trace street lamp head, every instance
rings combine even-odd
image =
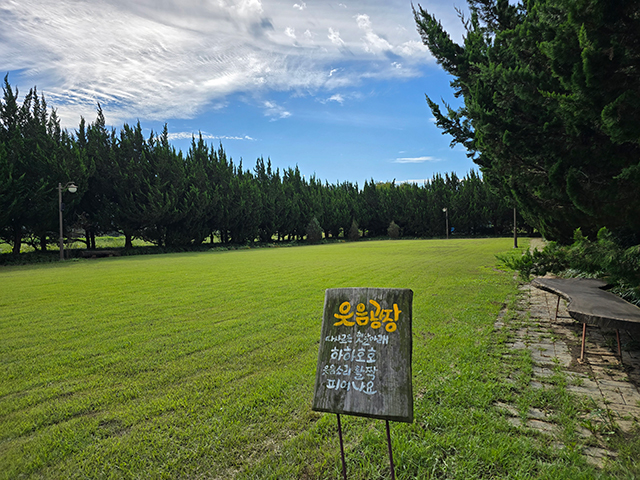
[[[445,206],[442,210],[443,212],[447,212],[447,208]]]
[[[68,191],[71,193],[76,193],[76,192],[78,188],[72,181],[68,186]]]

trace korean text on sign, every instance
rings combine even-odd
[[[397,330],[397,323],[401,311],[396,303],[393,304],[393,308],[387,309],[383,309],[379,303],[374,300],[368,300],[372,307],[368,312],[364,303],[357,303],[355,312],[353,312],[351,303],[347,301],[343,302],[339,307],[339,313],[334,313],[334,317],[338,320],[334,324],[334,326],[345,326],[350,327],[356,324],[363,326],[369,325],[373,329],[377,329],[381,328],[383,324],[387,332],[391,333]]]

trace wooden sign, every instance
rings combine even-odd
[[[411,423],[413,419],[412,368],[412,289],[357,288],[326,289],[321,337],[317,367],[314,398],[312,409],[316,411],[355,415]]]

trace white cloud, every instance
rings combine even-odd
[[[279,105],[274,102],[270,101],[263,101],[264,115],[270,117],[272,121],[273,121],[290,117],[291,113]]]
[[[193,117],[215,105],[224,105],[231,94],[249,94],[263,99],[272,91],[288,91],[325,98],[338,88],[358,86],[363,78],[396,78],[420,74],[420,66],[432,61],[417,37],[410,10],[404,11],[386,0],[369,0],[361,5],[368,13],[355,16],[335,4],[323,3],[313,4],[313,18],[299,13],[308,9],[305,2],[285,0],[226,0],[187,2],[180,0],[94,0],[87,2],[72,0],[21,0],[3,2],[0,18],[0,63],[5,71],[17,71],[32,84],[19,86],[23,92],[35,83],[57,109],[63,125],[75,128],[81,115],[90,120],[95,118],[96,103],[100,102],[110,124],[116,125],[133,119],[158,120]],[[399,57],[387,60],[388,51]],[[340,64],[340,75],[331,67]],[[297,48],[291,49],[292,38]]]
[[[409,163],[414,163],[435,162],[440,161],[442,160],[431,156],[424,156],[420,157],[412,157],[396,158],[393,163],[402,163],[400,164]]]
[[[421,185],[429,183],[432,179],[407,179],[409,180],[396,181],[396,184],[415,183],[413,184]]]
[[[328,33],[329,31],[328,37],[332,44],[333,44],[340,47],[345,45],[345,42],[340,38],[340,34],[339,31],[335,31],[332,27],[328,27]]]
[[[430,55],[428,49],[425,45],[418,41],[414,40],[410,40],[401,44],[394,48],[394,53],[406,57],[411,57],[417,55]]]
[[[339,94],[335,94],[333,95],[326,100],[329,101],[333,101],[342,104],[344,103],[344,99],[343,95]]]
[[[255,141],[255,139],[247,135],[243,136],[214,135],[210,134],[203,133],[189,132],[177,132],[173,133],[169,133],[168,136],[169,140],[179,140],[195,138],[198,139],[201,134],[202,138],[208,140],[240,140]]]
[[[388,41],[374,33],[369,16],[365,14],[355,16],[358,27],[366,34],[363,38],[365,46],[365,50],[369,52],[376,53],[392,50],[392,46]]]

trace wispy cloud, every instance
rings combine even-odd
[[[243,136],[214,135],[210,134],[203,133],[189,132],[175,132],[173,133],[169,133],[168,136],[169,140],[179,140],[195,138],[198,139],[200,134],[203,139],[210,140],[238,140],[255,141],[255,139],[247,135]]]
[[[264,115],[270,117],[272,121],[280,119],[288,118],[292,114],[281,106],[271,101],[263,101]]]
[[[430,182],[432,180],[430,179],[407,179],[409,180],[396,181],[397,184],[414,183],[412,184],[422,185]]]
[[[388,41],[376,34],[373,30],[370,18],[367,14],[361,14],[356,16],[356,21],[359,28],[363,31],[365,35],[363,38],[365,51],[376,53],[392,50],[392,46]]]
[[[164,120],[170,118],[192,118],[213,104],[220,105],[232,94],[245,93],[266,97],[270,91],[296,91],[325,98],[339,87],[358,85],[363,78],[395,78],[419,73],[412,67],[433,61],[417,38],[411,15],[401,14],[384,0],[368,1],[359,5],[368,12],[354,16],[354,8],[335,8],[335,4],[308,4],[298,1],[292,5],[289,0],[231,0],[186,4],[181,0],[94,0],[90,2],[71,0],[23,0],[3,3],[0,19],[0,63],[6,71],[19,70],[24,77],[32,80],[56,107],[65,125],[76,126],[81,114],[91,120],[95,115],[96,102],[100,102],[110,123],[114,124],[133,119]],[[290,112],[268,114],[273,118],[285,118]],[[340,64],[340,74],[330,66]],[[389,51],[395,56],[389,62]],[[293,39],[297,48],[291,49]]]
[[[295,40],[297,38],[295,33],[295,29],[291,27],[287,27],[284,32],[287,36]]]
[[[345,42],[340,38],[340,34],[339,31],[335,30],[331,27],[329,27],[328,30],[329,33],[327,37],[331,42],[333,44],[337,46],[341,47],[345,45]]]
[[[412,164],[430,162],[437,162],[442,161],[442,159],[430,156],[422,156],[420,157],[410,157],[396,158],[392,163],[408,164]]]

